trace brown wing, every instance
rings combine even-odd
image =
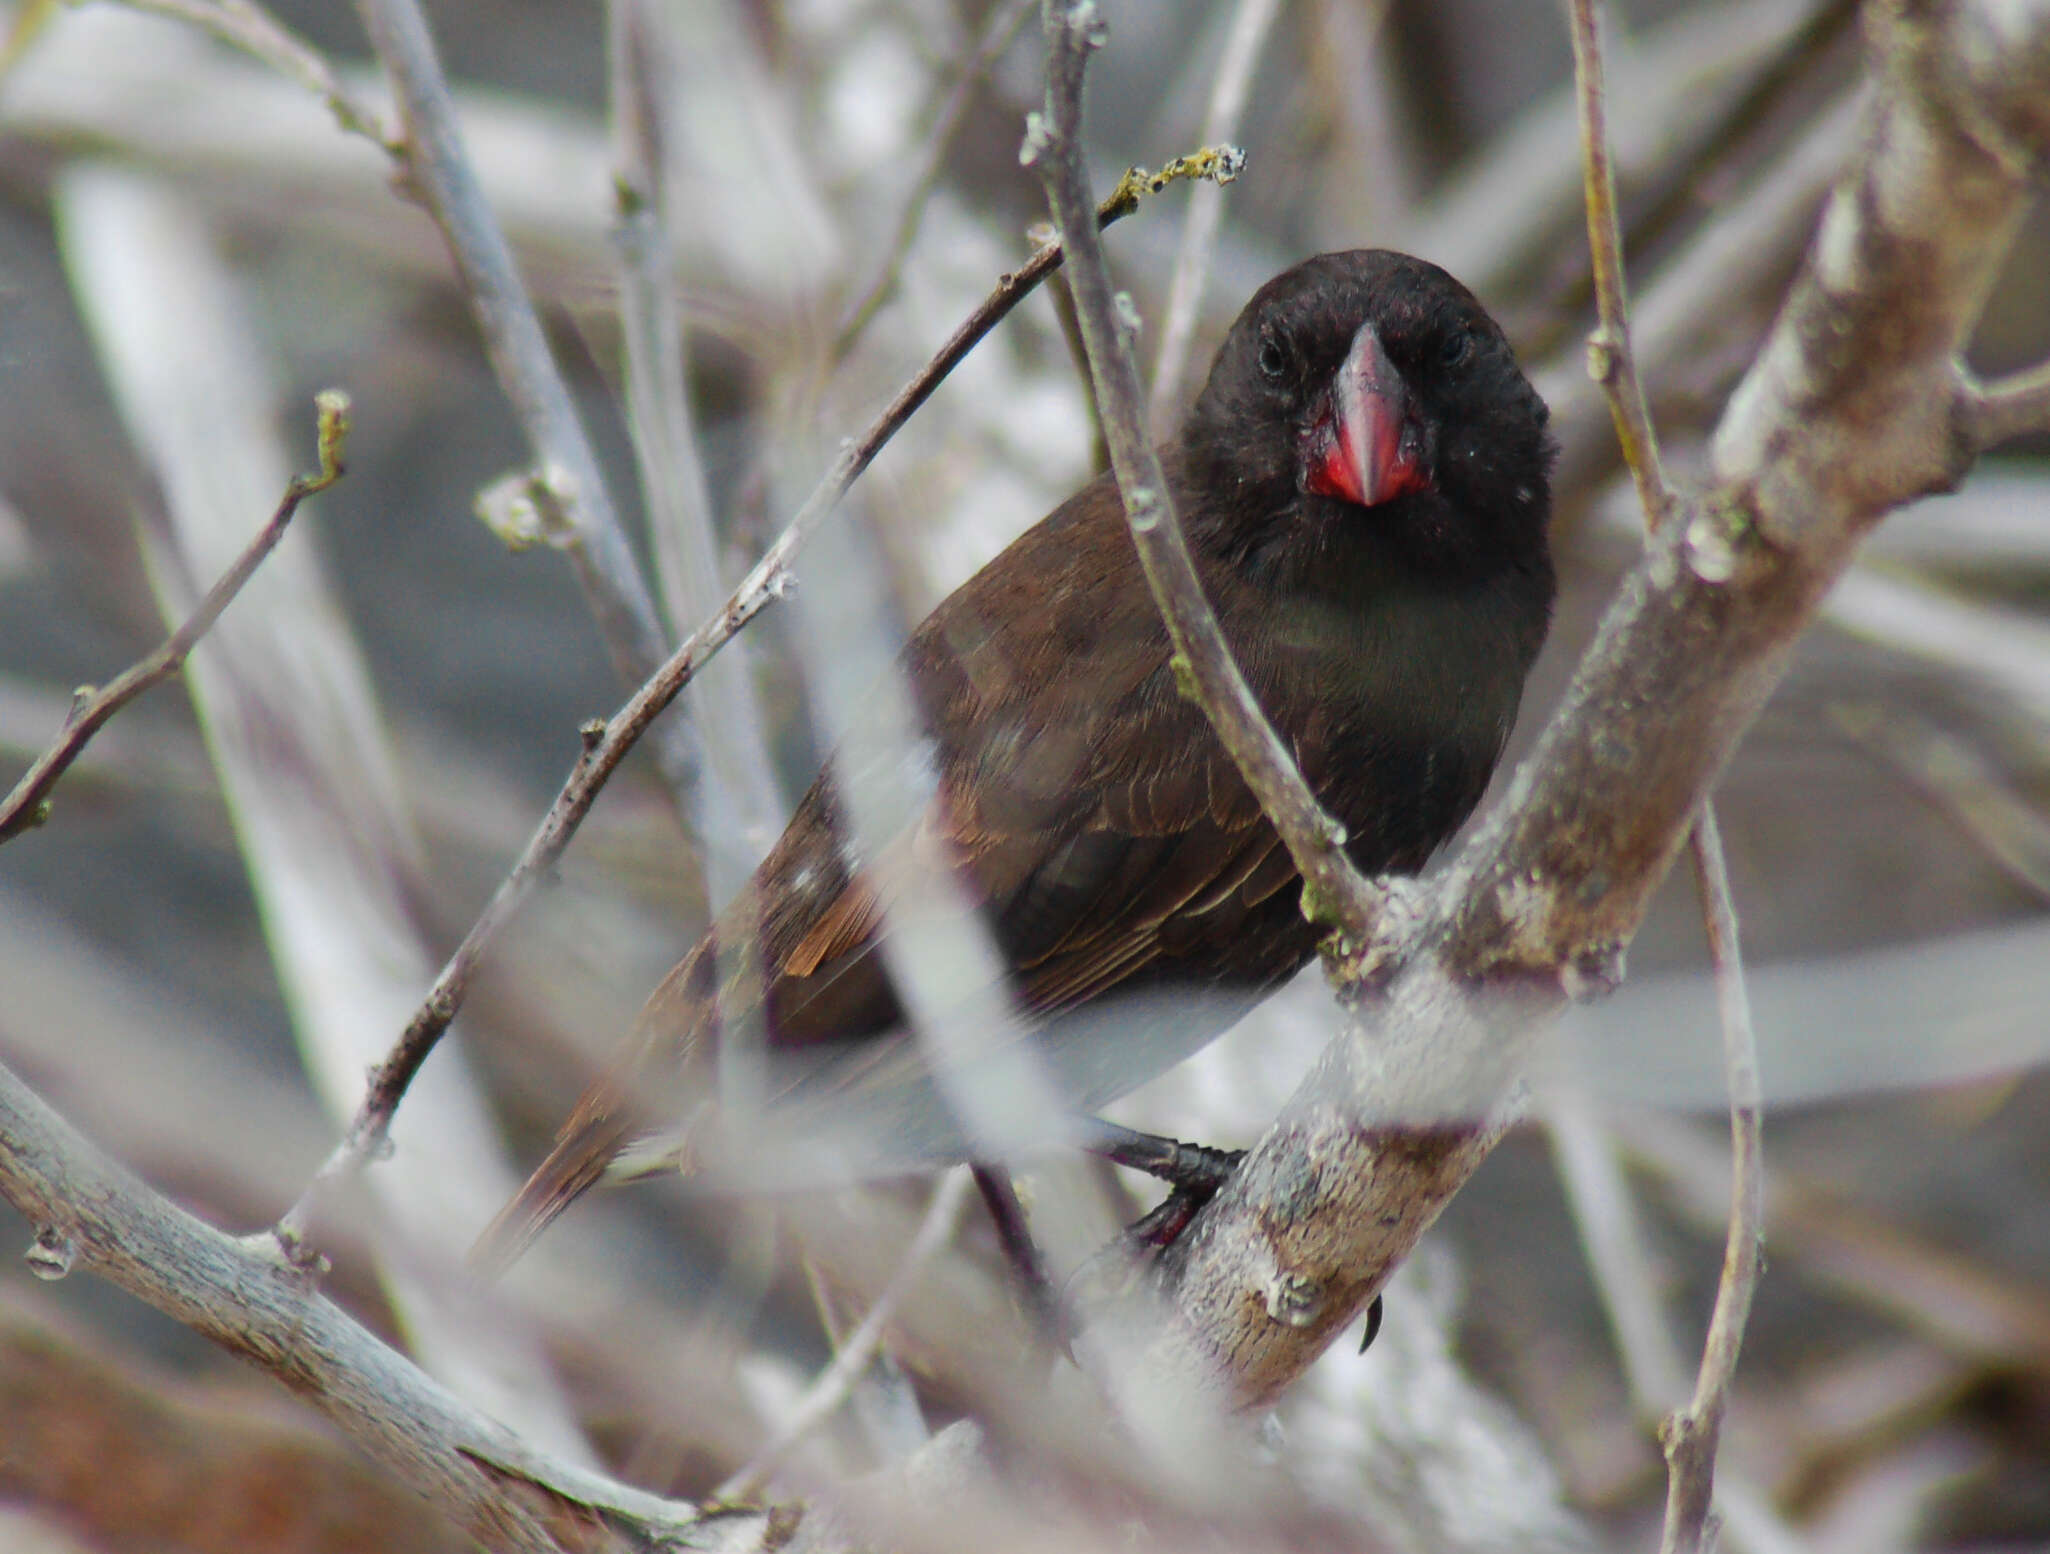
[[[1165,634],[1142,581],[1108,481],[1092,486],[1011,548],[1001,576],[986,568],[941,606],[915,633],[905,659],[940,750],[940,792],[924,823],[944,838],[1015,972],[1020,1001],[1034,1014],[1056,1014],[1229,939],[1250,912],[1295,878],[1293,867],[1200,713],[1173,688]],[[650,998],[618,1076],[593,1087],[528,1185],[486,1234],[498,1251],[516,1250],[616,1162],[680,1094],[709,1094],[715,940],[758,944],[770,1041],[791,1046],[881,1034],[903,1020],[874,937],[887,908],[870,879],[849,877],[840,854],[833,789],[824,778],[808,793],[746,894]]]
[[[987,570],[956,593],[919,629],[905,656],[941,753],[941,789],[925,826],[942,834],[1015,974],[1020,1001],[1035,1014],[1059,1013],[1230,934],[1247,914],[1295,878],[1293,866],[1198,709],[1177,693],[1168,668],[1168,645],[1107,481],[1091,488],[1012,548],[1000,573]],[[839,895],[811,902],[800,923],[771,923],[770,1025],[776,1040],[795,1043],[876,1033],[900,1020],[872,939],[885,907],[867,880],[847,881],[796,826],[764,871],[778,900],[807,900],[796,881],[834,878]],[[829,798],[807,799],[822,815]]]

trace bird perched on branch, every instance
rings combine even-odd
[[[1551,614],[1547,413],[1496,324],[1467,289],[1434,265],[1390,251],[1348,251],[1305,260],[1261,288],[1234,323],[1184,428],[1160,453],[1198,572],[1245,678],[1367,873],[1416,872],[1468,817],[1494,771]],[[966,887],[1008,969],[1011,1000],[1078,1114],[1134,1087],[1215,1037],[1313,955],[1320,931],[1303,917],[1299,872],[1200,709],[1178,691],[1168,638],[1137,561],[1115,483],[1105,474],[1065,502],[942,602],[913,633],[901,661],[931,737],[937,795],[903,840]],[[716,1104],[722,1033],[749,1032],[774,1094],[804,1106],[795,1139],[854,1116],[893,1160],[960,1158],[974,1147],[934,1097],[878,944],[892,906],[878,871],[851,867],[830,763],[743,894],[651,995],[619,1066],[582,1099],[546,1160],[486,1234],[482,1256],[503,1261],[597,1181],[702,1166],[715,1135],[733,1142],[759,1125]]]

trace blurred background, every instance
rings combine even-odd
[[[310,508],[193,668],[119,717],[60,788],[49,824],[0,850],[0,1059],[153,1184],[230,1230],[268,1224],[299,1194],[377,1058],[531,832],[578,752],[577,726],[626,696],[569,566],[547,543],[516,551],[474,515],[478,494],[530,460],[438,234],[370,142],[340,132],[313,92],[195,27],[98,0],[76,8],[17,7],[0,100],[0,779],[48,744],[77,684],[102,683],[160,639],[312,460],[312,393],[343,386],[356,405],[347,479]],[[1772,1198],[1767,1267],[1723,1450],[1727,1537],[1745,1550],[2050,1548],[2050,443],[2003,448],[1955,495],[1891,518],[1836,596],[1723,782],[1719,802],[1764,1044]],[[401,1118],[398,1154],[336,1235],[336,1296],[505,1418],[662,1490],[703,1495],[767,1441],[875,1285],[778,1205],[636,1192],[577,1213],[519,1278],[497,1324],[414,1246],[460,1247],[508,1190],[818,760],[791,611],[773,607],[706,681],[714,739],[681,750],[712,784],[751,772],[709,861],[645,753],[610,786],[549,891],[519,920]],[[1695,894],[1682,866],[1630,952],[1631,983],[1560,1035],[1530,1123],[1499,1149],[1389,1294],[1388,1332],[1366,1357],[1335,1353],[1283,1408],[1284,1458],[1394,1548],[1644,1548],[1655,1533],[1664,1475],[1649,1423],[1685,1396],[1719,1268],[1727,1176],[1719,1055]],[[1106,7],[1113,39],[1092,67],[1090,143],[1099,182],[1225,137],[1249,152],[1236,185],[1156,196],[1108,240],[1154,367],[1173,316],[1191,325],[1158,389],[1166,428],[1246,295],[1293,260],[1330,247],[1400,246],[1444,263],[1501,317],[1555,414],[1562,605],[1515,747],[1541,726],[1635,542],[1638,519],[1582,352],[1591,306],[1563,8],[1508,0],[1193,0]],[[1039,87],[1038,6],[963,0],[696,0],[643,6],[637,66],[660,116],[689,405],[723,594],[781,528],[818,472],[1031,244],[1044,203],[1016,148]],[[0,1259],[0,1546],[188,1549],[454,1546],[278,1389],[117,1292],[80,1278],[48,1290]],[[1615,18],[1610,97],[1642,363],[1674,470],[1684,475],[1773,312],[1856,132],[1864,59],[1858,7],[1833,0],[1631,3]],[[672,489],[646,501],[628,425],[614,183],[622,166],[606,37],[628,7],[472,0],[429,7],[485,188],[507,230],[623,516],[653,571]],[[902,613],[913,619],[1099,467],[1056,296],[1040,293],[980,347],[864,478],[860,507]],[[1333,1027],[1314,971],[1229,1039],[1127,1104],[1128,1119],[1217,1144],[1249,1145]],[[978,1400],[940,1347],[905,1341],[844,1419],[791,1452],[785,1483],[856,1474]],[[1971,353],[1987,374],[2050,356],[2050,218],[2035,213]],[[379,104],[367,43],[348,9],[282,0],[273,13]],[[980,1211],[962,1214],[945,1275],[959,1311],[1008,1312]],[[810,1211],[894,1247],[931,1189],[912,1182]],[[0,1246],[34,1232],[0,1208]],[[672,630],[698,618],[670,588]]]

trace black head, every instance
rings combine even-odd
[[[1356,250],[1313,257],[1272,280],[1251,299],[1230,331],[1182,435],[1182,452],[1204,487],[1224,497],[1190,518],[1192,534],[1226,554],[1253,558],[1279,547],[1298,559],[1365,536],[1413,566],[1435,571],[1543,563],[1549,507],[1547,409],[1523,375],[1500,328],[1465,287],[1432,263],[1387,250]]]

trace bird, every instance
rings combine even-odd
[[[1231,326],[1181,430],[1159,448],[1165,478],[1204,589],[1246,681],[1322,803],[1343,828],[1350,860],[1369,875],[1416,873],[1471,815],[1502,753],[1553,609],[1547,411],[1498,325],[1468,289],[1435,264],[1390,250],[1351,250],[1307,258],[1259,288]],[[1106,472],[1070,497],[942,601],[911,634],[899,660],[927,733],[933,795],[900,839],[947,871],[979,909],[1005,969],[1008,996],[1079,1117],[1107,1103],[1220,1034],[1315,955],[1322,931],[1305,917],[1298,869],[1205,716],[1177,685],[1171,644],[1141,570],[1114,479]],[[701,1166],[720,1119],[721,1044],[745,1037],[774,1068],[771,1090],[806,1101],[790,1139],[859,1114],[869,1132],[932,1164],[974,1152],[932,1091],[880,948],[891,906],[877,871],[852,861],[835,768],[829,761],[743,892],[651,994],[616,1065],[583,1096],[541,1165],[479,1240],[479,1260],[501,1266],[592,1185]],[[749,1118],[723,1118],[728,1140],[752,1136]]]

